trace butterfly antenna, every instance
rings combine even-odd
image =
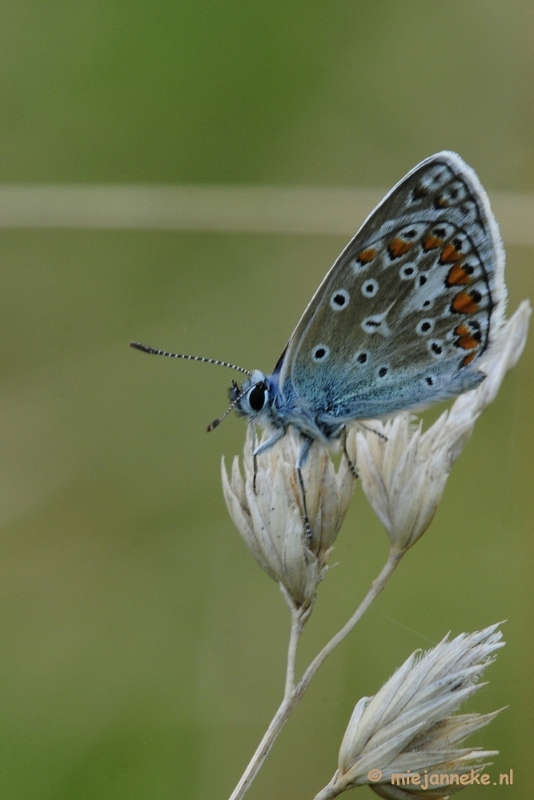
[[[253,376],[251,372],[239,366],[223,361],[209,358],[169,352],[158,349],[152,347],[138,342],[132,341],[129,346],[146,353],[180,359],[190,360],[224,366],[235,370],[250,377]]]
[[[216,428],[233,409],[240,400],[250,389],[250,385],[246,385],[248,386],[240,392],[237,396],[232,402],[229,407],[222,416],[213,421],[207,428],[207,432],[210,432]]]

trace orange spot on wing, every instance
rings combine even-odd
[[[449,272],[447,276],[446,283],[448,286],[463,285],[469,285],[472,281],[471,277],[469,276],[464,267],[460,264],[455,264]]]
[[[431,234],[428,234],[423,241],[423,247],[426,252],[432,249],[435,249],[443,244],[443,240],[438,238]]]
[[[372,248],[368,248],[360,253],[357,257],[357,261],[362,264],[366,264],[370,262],[375,256],[377,251]]]
[[[393,258],[397,258],[404,254],[413,246],[413,242],[407,242],[401,238],[397,237],[392,239],[388,247],[389,252]]]
[[[449,202],[442,197],[443,196],[439,196],[434,200],[434,205],[439,208],[445,208],[449,206]]]
[[[442,263],[452,263],[461,260],[462,254],[455,248],[453,244],[449,243],[444,246],[440,259]]]
[[[457,340],[456,345],[464,349],[468,350],[472,350],[476,348],[479,344],[475,338],[470,335],[464,335]]]
[[[457,313],[466,313],[468,314],[475,313],[479,308],[477,303],[472,295],[464,291],[463,291],[456,295],[451,304],[452,310]]]
[[[454,334],[457,336],[466,336],[471,334],[470,330],[467,325],[464,324],[464,323],[460,323],[454,330]]]
[[[472,351],[465,356],[460,365],[460,367],[464,367],[471,363],[474,359],[476,355],[476,351]]]

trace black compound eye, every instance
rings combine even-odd
[[[266,387],[265,382],[262,381],[254,386],[249,393],[248,398],[249,403],[252,410],[256,412],[260,412],[263,408],[265,403],[265,391]]]

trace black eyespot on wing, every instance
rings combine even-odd
[[[415,274],[417,270],[414,264],[408,263],[403,266],[400,271],[400,275],[401,279],[405,279],[407,280],[412,278]]]
[[[434,341],[431,345],[431,347],[432,351],[437,355],[441,355],[443,349],[440,345],[435,342]]]
[[[368,354],[365,352],[361,352],[357,357],[356,359],[358,363],[363,364],[367,362],[368,358]]]
[[[425,379],[427,384],[430,386],[432,386],[434,383],[434,381],[432,377],[428,376]]]
[[[330,301],[330,307],[336,312],[340,310],[345,308],[348,304],[350,300],[349,292],[346,289],[340,288],[335,290],[331,296]]]
[[[384,366],[385,367],[381,367],[378,372],[379,377],[383,377],[387,374],[388,370],[388,368]]]
[[[419,185],[413,188],[411,195],[413,203],[426,197],[430,193],[423,185]]]
[[[363,327],[368,328],[376,328],[380,327],[381,323],[380,321],[372,317],[365,320],[364,319]]]
[[[419,284],[419,286],[423,286],[427,281],[427,277],[424,275],[420,275],[418,280]]]
[[[379,287],[378,282],[374,279],[369,279],[363,283],[361,290],[365,297],[373,297],[377,294]]]
[[[312,360],[316,363],[320,363],[326,360],[330,352],[330,348],[325,344],[320,344],[315,346],[312,350]]]
[[[431,318],[425,318],[420,320],[415,327],[415,332],[419,335],[425,336],[432,331],[435,325],[435,320]]]
[[[480,324],[478,320],[474,319],[475,320],[470,320],[469,324],[471,329],[471,334],[476,341],[480,342],[482,339],[482,335],[481,328]]]

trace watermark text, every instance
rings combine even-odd
[[[446,773],[430,772],[426,770],[422,773],[408,771],[404,773],[393,773],[390,779],[391,785],[404,786],[415,786],[423,790],[438,786],[459,785],[512,785],[514,781],[513,769],[499,775],[498,780],[492,780],[488,773],[482,773],[472,768],[470,772],[460,773]],[[376,783],[382,781],[383,775],[381,769],[372,769],[367,776],[370,783]]]

